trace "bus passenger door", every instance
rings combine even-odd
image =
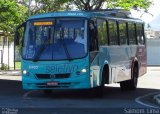
[[[92,20],[90,20],[89,23],[89,46],[90,62],[90,75],[91,75],[90,79],[91,83],[91,87],[95,87],[100,85],[99,82],[99,77],[100,71],[99,62],[98,49],[99,51],[98,46],[97,30],[95,24],[96,23]]]
[[[97,31],[96,27],[94,23],[94,21],[90,21],[89,24],[89,51],[91,52],[99,50],[98,49],[98,44]]]

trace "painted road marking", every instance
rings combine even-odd
[[[141,99],[149,96],[152,95],[160,93],[160,92],[152,92],[154,93],[150,93],[143,96],[141,96],[135,99],[135,103],[136,102],[147,107],[154,108],[160,108],[152,105],[146,104],[141,101]]]
[[[29,93],[30,94],[36,91],[37,90],[31,90],[33,91],[29,91],[24,94],[22,98],[25,99],[32,99],[29,97]]]

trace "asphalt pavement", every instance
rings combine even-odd
[[[153,100],[156,95],[160,94],[160,82],[159,84],[160,76],[160,67],[148,68],[148,73],[143,76],[139,78],[137,91],[121,91],[119,84],[106,85],[105,89],[104,98],[97,98],[91,95],[92,93],[89,91],[84,90],[66,91],[55,91],[50,95],[46,95],[41,91],[26,91],[22,89],[21,79],[21,75],[8,75],[7,73],[3,73],[3,75],[0,75],[0,109],[3,114],[8,114],[12,113],[17,114],[26,114],[30,113],[39,114],[76,114],[106,114],[104,113],[113,114],[137,114],[138,112],[141,114],[160,114],[160,106]],[[10,113],[4,113],[8,111]]]

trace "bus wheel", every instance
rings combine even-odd
[[[133,77],[130,81],[130,90],[135,90],[137,88],[138,78],[138,67],[134,67],[133,72]]]
[[[44,90],[44,94],[47,95],[51,95],[52,94],[52,90]]]
[[[130,80],[125,81],[121,82],[120,83],[121,90],[135,90],[137,88],[138,78],[138,67],[134,67],[132,76],[134,77]]]
[[[102,86],[102,85],[95,88],[94,89],[94,95],[97,97],[102,98],[104,93],[104,85]]]
[[[95,89],[94,95],[95,93],[96,97],[102,98],[104,96],[104,92],[105,84],[104,73],[102,76],[101,85],[93,89]]]

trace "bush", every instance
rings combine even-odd
[[[8,70],[8,65],[3,63],[2,62],[1,70]]]

